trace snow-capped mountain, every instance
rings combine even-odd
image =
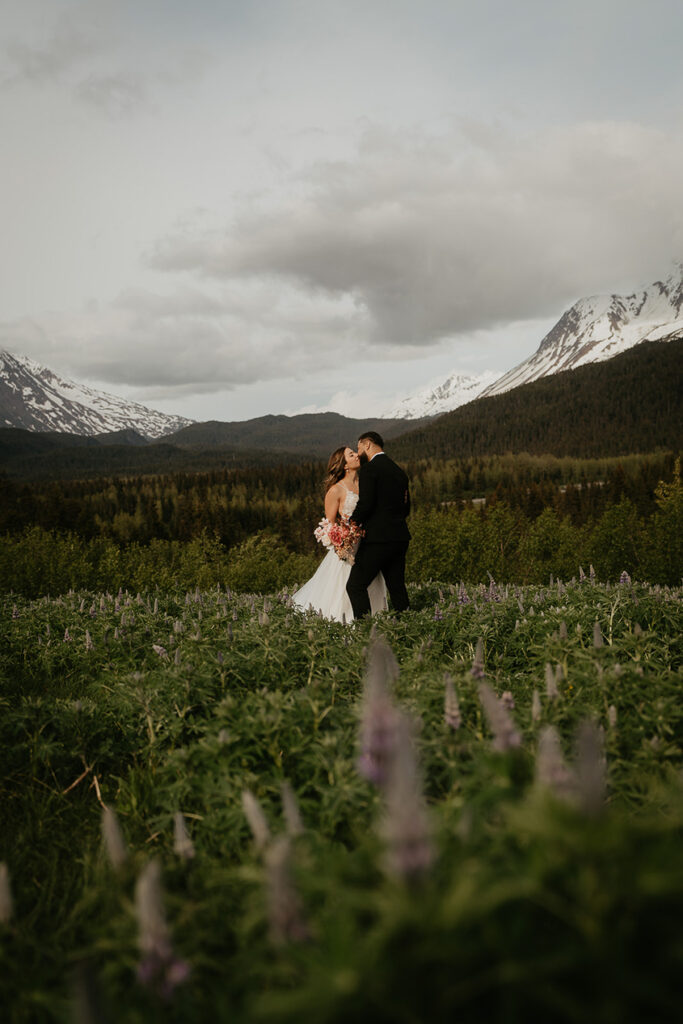
[[[489,371],[477,376],[467,376],[454,373],[441,384],[434,386],[427,386],[412,396],[402,400],[383,413],[383,418],[418,418],[438,415],[452,410],[477,398],[482,392],[499,378],[499,374]]]
[[[542,377],[590,363],[606,360],[646,340],[668,341],[683,336],[683,264],[679,264],[665,281],[658,281],[641,291],[630,296],[604,295],[581,299],[565,312],[558,322],[544,338],[533,355],[498,379],[482,393],[487,396],[500,393]]]
[[[168,415],[68,380],[27,358],[15,356],[6,351],[0,351],[0,426],[20,428],[36,431],[53,431],[89,435],[132,429],[147,438],[158,438],[194,422],[182,417]]]

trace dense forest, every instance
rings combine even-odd
[[[47,530],[70,531],[84,538],[104,537],[120,544],[147,543],[154,539],[188,541],[207,532],[229,549],[266,528],[279,536],[294,552],[311,553],[316,549],[312,531],[322,514],[324,463],[310,462],[299,464],[216,470],[212,472],[73,481],[27,482],[4,480],[0,489],[0,533],[17,532],[35,525]],[[489,509],[502,502],[533,520],[547,507],[579,527],[625,497],[633,502],[640,515],[649,516],[655,509],[655,490],[660,480],[672,480],[675,456],[672,452],[615,459],[574,459],[549,456],[511,455],[444,460],[424,459],[405,464],[410,477],[414,511],[443,507],[456,511],[485,502]]]
[[[683,431],[683,338],[669,342],[645,342],[609,360],[543,378],[499,395],[478,399],[438,418],[426,426],[397,438],[391,446],[398,458],[406,460],[428,455],[441,458],[511,452],[548,453],[578,457],[613,456],[680,447]]]

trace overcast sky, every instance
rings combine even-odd
[[[683,2],[666,0],[216,0],[4,0],[0,17],[0,347],[35,359],[64,374],[160,409],[200,419],[231,419],[320,407],[365,416],[453,372],[505,371],[534,351],[546,331],[577,298],[599,292],[629,292],[667,275],[683,254],[683,60]]]

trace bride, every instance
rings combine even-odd
[[[302,610],[313,609],[327,619],[349,622],[353,621],[353,611],[345,588],[351,569],[351,563],[340,558],[334,549],[330,549],[313,576],[292,598],[294,606]],[[331,524],[336,522],[338,517],[351,515],[358,501],[358,473],[360,458],[356,451],[346,445],[335,450],[329,459],[325,484],[325,516]],[[386,582],[380,572],[368,587],[372,613],[387,609]]]

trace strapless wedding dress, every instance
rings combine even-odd
[[[323,617],[330,620],[351,622],[354,616],[350,601],[346,591],[346,586],[351,570],[351,564],[340,559],[333,550],[329,550],[315,573],[308,582],[292,596],[293,605],[303,611],[310,609],[321,613]],[[372,581],[368,589],[372,614],[387,609],[387,597],[385,581],[381,573]],[[358,500],[358,494],[347,489],[347,494],[339,513],[350,516],[354,510]]]

